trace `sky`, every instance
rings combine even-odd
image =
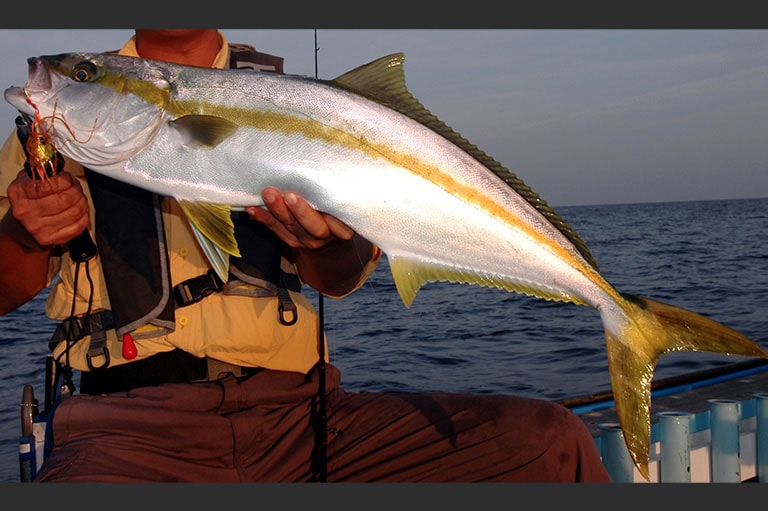
[[[406,53],[404,68],[408,87],[427,109],[514,173],[553,206],[750,198],[768,197],[768,30],[764,29],[373,29],[362,30],[344,29],[226,29],[222,31],[230,41],[248,43],[265,52],[284,56],[286,73],[315,76],[315,55],[319,78],[330,79],[377,58],[395,52]],[[117,49],[134,33],[128,29],[1,29],[0,34],[0,86],[24,85],[28,57],[42,54]],[[0,107],[0,122],[6,122],[10,134],[16,111],[2,100]]]

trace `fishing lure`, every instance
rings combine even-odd
[[[59,171],[63,163],[58,155],[53,142],[53,134],[45,127],[38,108],[33,102],[25,90],[26,101],[35,109],[34,117],[30,123],[27,115],[27,120],[28,123],[26,140],[21,141],[25,147],[29,168],[30,178],[43,180],[48,178]]]
[[[30,178],[34,180],[45,180],[60,172],[64,166],[64,159],[57,150],[53,142],[55,134],[52,130],[52,123],[50,128],[46,126],[45,120],[60,120],[67,129],[71,131],[65,120],[57,117],[56,113],[46,118],[41,117],[38,107],[31,99],[24,88],[25,101],[34,108],[34,117],[22,112],[16,119],[17,135],[25,151],[27,158],[25,169]],[[96,255],[97,250],[87,229],[67,243],[72,259],[77,263],[87,261]]]

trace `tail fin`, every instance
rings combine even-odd
[[[645,479],[649,479],[648,467],[650,443],[650,412],[651,382],[657,361],[665,353],[684,350],[703,351],[733,355],[768,358],[768,352],[749,338],[713,320],[684,309],[638,296],[624,294],[625,301],[623,308],[629,320],[615,332],[606,327],[606,340],[609,370],[616,410],[628,449],[635,464]]]

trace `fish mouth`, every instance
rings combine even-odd
[[[28,78],[26,83],[23,87],[15,86],[7,88],[4,92],[4,96],[7,102],[23,113],[32,115],[36,112],[33,104],[43,102],[51,90],[52,84],[49,73],[42,59],[38,57],[27,58],[28,66]],[[38,101],[33,101],[31,97],[39,97]]]
[[[24,87],[13,86],[8,88],[4,91],[4,96],[5,100],[20,112],[25,114],[34,115],[34,109],[26,100],[26,95]]]

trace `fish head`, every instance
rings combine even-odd
[[[126,160],[146,146],[164,121],[165,108],[171,100],[170,71],[153,61],[109,54],[89,53],[65,53],[56,55],[32,57],[28,59],[28,78],[24,87],[9,87],[4,94],[6,100],[19,111],[37,117],[43,130],[52,137],[53,144],[63,154],[86,166],[94,167],[107,166]]]

